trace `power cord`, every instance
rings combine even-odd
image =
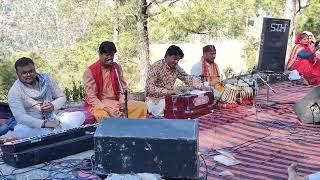
[[[206,163],[206,161],[202,154],[203,153],[198,153],[203,162],[205,166],[205,170],[206,169],[204,177],[200,177],[201,180],[203,180],[201,179],[207,180],[208,174],[208,167]]]

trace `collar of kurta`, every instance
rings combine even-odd
[[[88,68],[90,69],[96,83],[97,89],[97,95],[100,100],[102,96],[104,84],[103,79],[103,73],[102,71],[103,67],[100,62],[99,60]],[[117,68],[118,73],[119,71],[119,65],[117,64],[115,64],[111,66],[110,71],[110,79],[114,93],[116,99],[119,99],[120,92],[119,91],[119,85],[116,73],[116,69],[114,68]]]
[[[217,70],[217,65],[214,63],[209,63],[206,61],[204,56],[203,55],[201,60],[202,68],[202,75],[204,76],[204,80],[209,82],[213,82],[214,81],[214,77],[218,77],[219,75],[218,68]],[[213,73],[211,74],[210,75],[210,70]]]
[[[168,70],[169,71],[176,71],[176,66],[175,68],[171,68],[166,62],[164,58],[163,60],[163,64],[164,68]]]

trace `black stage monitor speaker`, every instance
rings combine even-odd
[[[284,70],[287,46],[288,39],[290,26],[290,20],[286,19],[264,18],[260,44],[259,59],[257,69],[259,71],[266,71],[283,72]]]
[[[9,119],[10,117],[14,117],[13,116],[8,104],[3,102],[0,102],[0,119]]]
[[[294,106],[294,110],[300,121],[304,123],[309,123],[320,122],[320,86],[319,86],[315,88],[302,99],[300,101],[296,102]]]
[[[194,120],[181,119],[177,120],[165,119],[143,119],[109,118],[101,121],[96,130],[94,137],[95,163],[96,174],[105,176],[111,173],[123,174],[142,173],[152,173],[159,174],[163,177],[168,178],[191,179],[198,179],[199,171],[198,144],[198,123]]]

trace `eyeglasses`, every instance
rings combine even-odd
[[[20,73],[21,76],[26,77],[31,76],[36,74],[36,72],[34,68],[33,70],[32,70],[25,72]]]

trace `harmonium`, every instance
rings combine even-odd
[[[209,114],[213,108],[214,104],[214,93],[212,92],[207,92],[207,91],[200,94],[187,94],[173,95],[169,95],[165,96],[165,105],[164,116],[165,118],[176,119],[196,118],[206,114]]]

